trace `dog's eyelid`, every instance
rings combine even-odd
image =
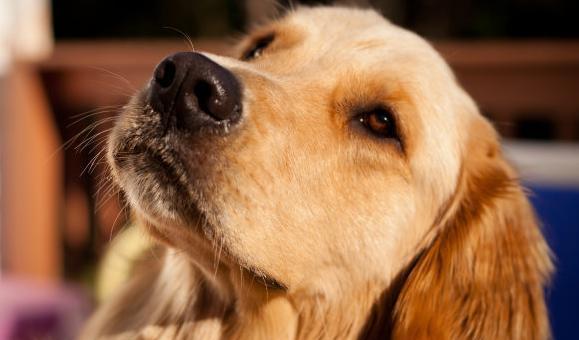
[[[252,43],[248,49],[242,54],[241,59],[245,61],[249,61],[258,57],[262,55],[261,54],[275,39],[275,32],[270,33],[262,36],[256,39],[254,39]]]

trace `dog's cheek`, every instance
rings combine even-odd
[[[349,280],[354,277],[363,278],[370,276],[385,279],[398,269],[394,268],[413,243],[416,209],[411,188],[401,179],[357,179],[327,176],[326,180],[298,185],[306,179],[291,181],[279,180],[266,186],[271,190],[268,195],[263,195],[249,179],[242,180],[237,176],[238,188],[225,190],[230,193],[229,199],[221,198],[225,208],[223,212],[223,237],[240,260],[290,282],[299,282],[309,277],[313,280],[324,280],[320,267],[332,267],[334,271],[344,274],[343,280]],[[360,268],[360,260],[367,265]],[[240,191],[244,198],[239,200]],[[379,191],[375,188],[389,188]]]

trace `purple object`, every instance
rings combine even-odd
[[[61,340],[74,339],[79,330],[90,311],[89,301],[80,289],[64,285],[59,286],[19,280],[3,279],[0,283],[0,340],[56,339]]]

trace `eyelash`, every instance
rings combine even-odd
[[[248,61],[260,57],[265,49],[272,43],[275,37],[273,34],[270,34],[257,40],[254,44],[250,49],[243,53],[241,60]]]

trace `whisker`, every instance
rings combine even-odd
[[[82,151],[98,138],[98,137],[103,135],[108,136],[107,134],[111,132],[113,128],[109,128],[92,135],[77,145],[75,148],[78,152]],[[104,121],[99,122],[99,124],[94,126],[91,130],[91,132],[99,125],[101,125],[110,121],[106,121],[102,120]]]
[[[104,118],[100,120],[90,124],[84,128],[74,136],[70,138],[67,142],[63,143],[59,149],[63,149],[61,148],[67,149],[79,138],[84,135],[89,134],[95,129],[99,126],[112,120],[113,117],[107,117],[109,118]]]
[[[119,80],[120,80],[127,85],[135,92],[139,91],[138,90],[128,79],[120,74],[104,68],[96,66],[89,66],[89,68],[91,68],[95,70],[101,71],[110,75]]]
[[[99,181],[99,186],[95,194],[96,199],[97,197],[97,204],[99,199],[103,196],[100,196],[104,188],[107,187],[106,192],[111,186],[115,185],[112,176],[109,172],[110,171],[105,171],[98,176],[97,181]]]
[[[81,121],[85,118],[105,113],[112,113],[117,111],[115,110],[119,110],[123,107],[120,105],[111,105],[109,106],[104,106],[96,108],[80,113],[70,116],[70,120],[75,119],[77,120],[70,124],[66,126],[69,127]]]
[[[103,195],[105,197],[100,203],[95,206],[95,212],[97,212],[113,198],[116,193],[115,189],[116,190],[120,190],[115,184],[111,185]]]
[[[90,119],[95,116],[99,116],[105,114],[113,113],[113,111],[97,111],[99,112],[94,112],[91,114],[85,117],[80,118],[68,124],[66,127],[69,128],[79,123]],[[116,118],[116,114],[115,116],[108,116],[100,118],[99,118],[95,121],[94,120],[90,120],[90,125],[94,124],[96,122],[100,122],[103,119],[109,119]]]
[[[169,26],[166,26],[161,28],[171,30],[180,34],[188,42],[190,49],[191,47],[191,52],[195,52],[195,48],[191,38],[190,36],[181,30],[177,28]]]
[[[45,163],[48,163],[55,155],[61,151],[69,149],[80,137],[84,135],[89,134],[97,127],[107,122],[108,121],[103,120],[93,123],[89,125],[65,142],[63,143],[57,148],[46,158]],[[110,119],[114,117],[109,117]]]
[[[124,213],[127,206],[125,205],[123,205],[114,220],[111,227],[109,234],[109,242],[111,241],[113,237],[114,231],[117,221],[122,214]],[[123,228],[122,227],[119,231],[119,232],[123,230]],[[126,215],[125,216],[126,218]]]
[[[98,162],[99,158],[100,158],[101,163],[104,158],[106,150],[105,148],[102,148],[91,160],[84,168],[81,172],[80,175],[81,176],[88,170],[87,174],[88,173],[92,173]]]
[[[115,91],[111,91],[111,94],[119,95],[125,98],[126,99],[128,99],[134,96],[134,94],[139,90],[135,89],[128,89],[125,87],[121,85],[117,85],[109,81],[103,80],[98,80],[96,79],[91,81],[95,84]]]
[[[94,142],[94,146],[87,152],[90,154],[92,154],[99,149],[106,149],[106,147],[105,145],[108,140],[109,135],[104,135],[106,136],[101,136],[95,141]]]

